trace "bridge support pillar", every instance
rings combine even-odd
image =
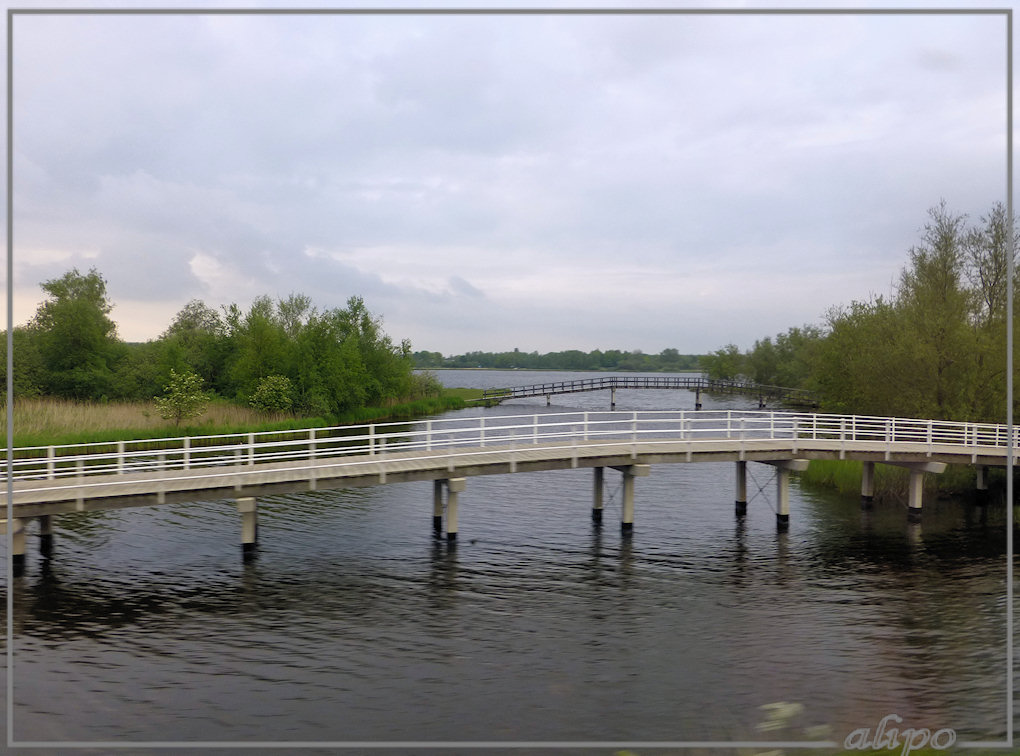
[[[242,552],[247,555],[253,553],[256,547],[258,537],[257,514],[257,505],[255,497],[243,497],[236,500],[237,509],[241,516],[241,534]]]
[[[635,478],[648,476],[650,472],[650,465],[636,464],[618,467],[623,476],[621,531],[626,537],[633,533],[634,509]]]
[[[697,387],[695,390],[695,410],[702,410],[701,392],[701,388]]]
[[[12,519],[3,521],[5,525],[4,534],[10,530],[11,535],[12,557],[12,561],[13,573],[16,578],[24,575],[25,565],[26,539],[26,523],[24,519],[16,518]]]
[[[611,396],[611,410],[616,408],[616,390],[615,386],[610,388]]]
[[[777,466],[777,530],[782,531],[788,530],[789,526],[789,491],[790,469],[785,466]]]
[[[982,501],[987,497],[988,493],[987,466],[982,465],[978,465],[976,469],[976,492],[978,500]]]
[[[735,512],[737,517],[742,517],[746,515],[747,509],[747,461],[737,461],[735,473],[736,481]]]
[[[911,469],[910,474],[908,494],[908,521],[913,522],[920,522],[921,518],[924,476],[924,469]]]
[[[459,493],[465,491],[465,478],[451,478],[446,481],[447,493],[447,503],[446,512],[447,516],[446,533],[446,537],[447,541],[455,541],[457,537],[458,527],[458,505]]]
[[[547,401],[545,406],[551,406],[551,394],[547,394],[545,397]]]
[[[46,556],[52,554],[53,536],[52,515],[42,515],[37,518],[39,524],[40,546],[40,553]]]
[[[601,525],[603,520],[604,492],[604,467],[595,467],[593,470],[593,495],[592,520],[595,525]]]
[[[443,488],[444,480],[438,479],[433,482],[433,532],[435,537],[440,537],[442,533],[443,495]]]
[[[789,524],[789,485],[791,472],[795,471],[802,472],[808,468],[809,461],[804,459],[767,461],[767,463],[775,467],[777,472],[776,478],[777,484],[777,506],[776,510],[777,528],[780,532],[788,530]]]
[[[875,463],[866,461],[862,463],[861,496],[861,505],[862,509],[871,509],[874,497],[874,477]]]

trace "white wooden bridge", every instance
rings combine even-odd
[[[605,467],[623,473],[622,531],[633,528],[635,478],[649,474],[651,465],[731,460],[736,466],[736,514],[746,512],[746,463],[764,462],[777,468],[777,526],[788,527],[788,476],[814,459],[851,459],[863,461],[862,501],[871,500],[875,463],[898,465],[911,469],[908,515],[921,516],[923,474],[940,472],[950,463],[976,465],[979,489],[985,486],[985,467],[1006,465],[1010,449],[1016,461],[1016,437],[1010,445],[1006,426],[913,419],[784,412],[723,410],[707,411],[572,412],[443,419],[257,433],[17,448],[8,462],[9,486],[0,499],[8,513],[16,566],[24,561],[26,524],[37,517],[44,544],[52,537],[52,516],[72,512],[212,499],[234,499],[241,514],[242,543],[249,551],[256,542],[256,498],[270,494],[330,488],[363,487],[403,481],[433,481],[433,527],[452,541],[457,536],[458,497],[472,476],[573,468],[594,469],[593,520],[601,521]]]

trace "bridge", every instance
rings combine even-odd
[[[552,395],[603,390],[611,391],[610,408],[616,408],[616,389],[638,389],[685,390],[695,392],[695,409],[701,409],[701,392],[750,395],[758,398],[759,409],[771,402],[806,407],[817,407],[818,403],[813,394],[807,390],[759,384],[753,382],[712,379],[701,376],[663,376],[651,377],[629,376],[608,376],[595,378],[543,383],[514,387],[486,389],[477,401],[488,406],[512,399],[545,396],[549,405]]]
[[[746,514],[746,464],[755,461],[776,467],[777,528],[786,529],[789,523],[788,486],[791,472],[805,469],[810,459],[853,459],[862,461],[862,505],[872,501],[875,463],[909,468],[908,517],[920,519],[924,474],[942,472],[950,462],[976,466],[978,489],[986,488],[986,467],[1006,465],[1018,439],[1009,442],[1006,426],[929,420],[766,411],[703,411],[575,412],[426,420],[415,423],[386,423],[289,431],[16,448],[8,466],[12,518],[1,523],[11,530],[15,569],[23,569],[27,523],[36,518],[44,551],[52,542],[52,518],[66,513],[213,499],[234,499],[240,514],[242,550],[251,554],[257,541],[257,496],[321,489],[371,486],[404,481],[433,481],[433,530],[455,541],[458,530],[458,498],[472,476],[578,468],[594,469],[592,520],[602,523],[605,469],[614,469],[623,475],[621,530],[629,534],[634,524],[635,479],[649,474],[652,465],[712,461],[735,462],[736,516]],[[9,492],[4,491],[0,503],[7,508]]]

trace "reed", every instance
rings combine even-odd
[[[861,493],[862,462],[852,460],[811,460],[808,469],[800,474],[800,480],[805,484],[832,489],[848,495]],[[874,483],[876,500],[906,500],[909,486],[909,469],[876,463]],[[975,484],[975,471],[968,465],[950,465],[942,475],[925,475],[925,491],[936,493],[961,493],[973,489]]]
[[[464,407],[464,401],[457,392],[449,395],[388,406],[360,408],[340,417],[329,418],[298,416],[288,413],[261,413],[252,408],[219,400],[211,402],[202,416],[184,425],[178,426],[160,416],[151,402],[80,402],[51,398],[34,398],[16,399],[14,403],[14,446],[40,446],[104,442],[135,439],[209,435],[286,430],[407,419]],[[7,443],[7,407],[0,409],[4,443]]]

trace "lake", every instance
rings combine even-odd
[[[260,543],[256,560],[242,562],[234,502],[220,501],[61,516],[51,556],[43,558],[30,535],[26,575],[14,581],[14,737],[21,741],[415,741],[577,742],[835,740],[896,713],[905,727],[952,728],[961,742],[1005,738],[1005,502],[926,499],[922,524],[908,524],[904,503],[885,503],[863,513],[858,497],[791,485],[789,532],[776,533],[773,468],[750,462],[747,517],[735,518],[733,463],[653,465],[650,477],[637,479],[634,533],[624,538],[619,529],[620,474],[607,469],[606,520],[600,529],[590,522],[592,471],[574,470],[469,478],[460,499],[459,540],[453,547],[431,535],[432,484],[425,482],[270,497],[260,500]],[[609,409],[608,391],[518,401],[460,411],[464,416]],[[605,375],[516,371],[436,371],[447,386],[496,387]],[[694,409],[692,392],[618,390],[617,409]],[[755,409],[754,398],[703,396],[704,409]],[[771,729],[767,704],[798,703],[803,710]],[[611,754],[616,748],[595,746],[578,752]],[[540,745],[517,753],[547,753]]]

